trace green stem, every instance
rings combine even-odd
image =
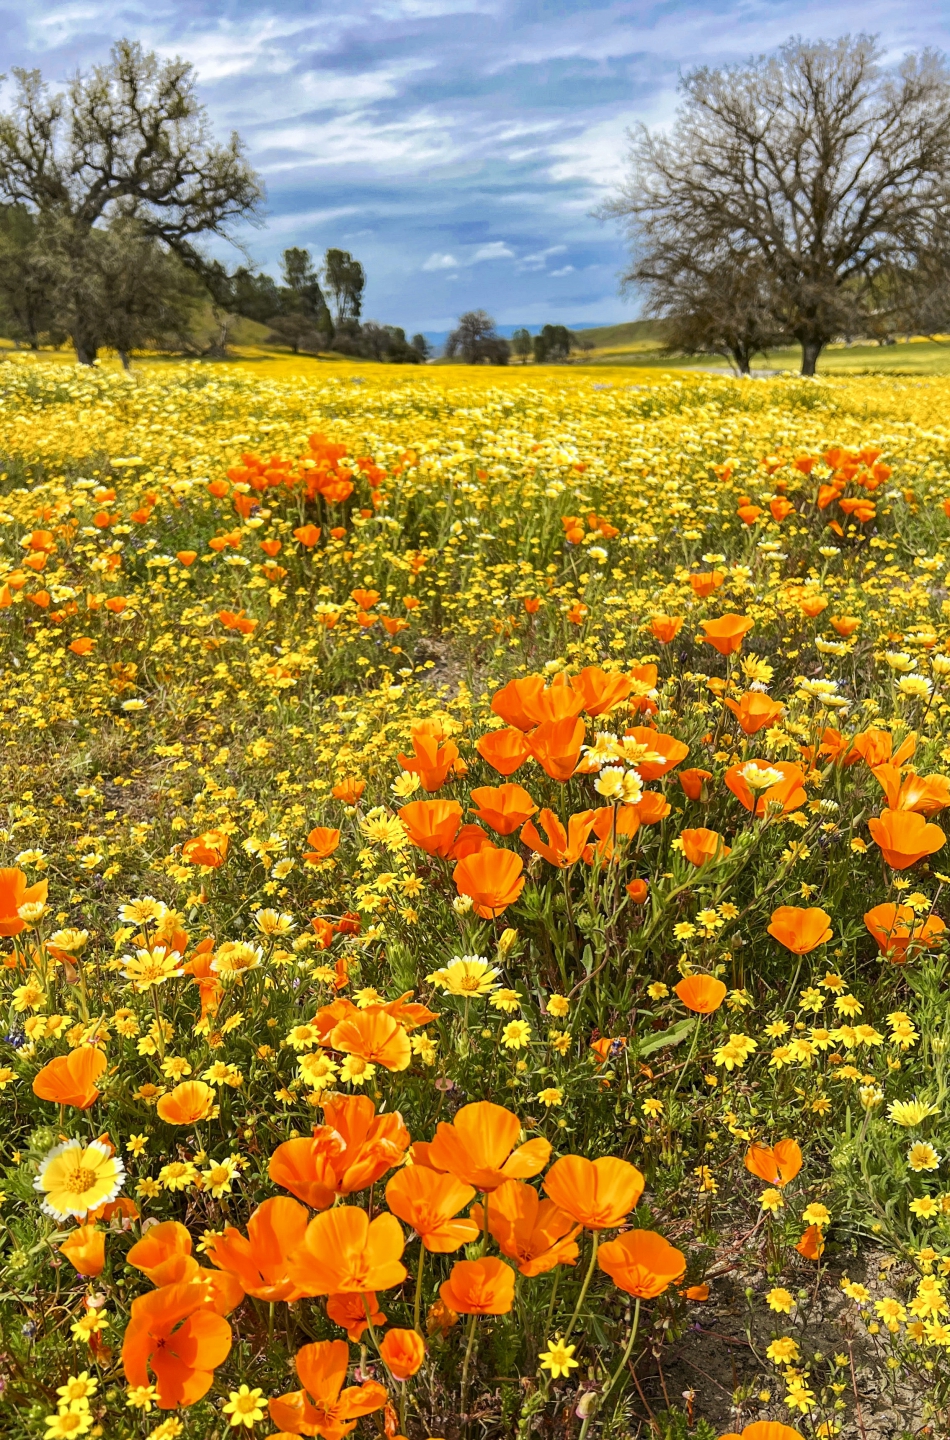
[[[422,1337],[421,1324],[421,1313],[422,1287],[425,1253],[425,1249],[420,1240],[420,1250],[414,1300],[414,1330]]]
[[[640,1309],[640,1301],[639,1296],[635,1302],[634,1314],[629,1338],[620,1362],[602,1393],[602,1401],[606,1400],[616,1382],[628,1363],[638,1329]]]
[[[595,1267],[599,1241],[599,1232],[595,1230],[592,1234],[592,1246],[590,1262],[581,1289],[576,1306],[562,1342],[566,1345],[576,1324],[590,1284]]]
[[[477,1314],[472,1312],[470,1320],[461,1380],[461,1417],[464,1425],[467,1415],[467,1401],[469,1370],[474,1344],[476,1330]]]

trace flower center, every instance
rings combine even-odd
[[[80,1164],[65,1175],[66,1187],[69,1191],[78,1194],[83,1194],[94,1187],[97,1181],[96,1171]]]

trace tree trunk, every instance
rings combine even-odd
[[[808,377],[814,377],[818,358],[824,345],[824,341],[813,338],[809,338],[801,340],[802,350],[802,361],[800,375]]]
[[[748,375],[750,372],[751,352],[740,346],[737,346],[730,350],[730,356],[737,371],[740,375]]]
[[[124,370],[127,372],[131,370],[131,365],[128,352],[122,349],[118,349],[118,354]]]
[[[98,343],[87,335],[75,334],[73,340],[76,352],[77,362],[84,365],[91,365],[96,361],[98,350]]]

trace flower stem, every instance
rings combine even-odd
[[[640,1307],[640,1301],[639,1296],[636,1300],[630,1334],[620,1362],[602,1393],[602,1401],[606,1400],[616,1382],[627,1365],[638,1330]]]
[[[422,1288],[425,1254],[425,1249],[420,1240],[420,1249],[414,1301],[414,1328],[421,1337],[421,1310]]]
[[[477,1313],[472,1313],[470,1320],[461,1380],[461,1416],[464,1425],[466,1419],[469,1371],[474,1344],[476,1329]]]
[[[591,1281],[596,1262],[599,1239],[599,1232],[595,1230],[592,1234],[592,1247],[589,1265],[581,1289],[576,1306],[563,1339],[563,1344],[567,1343],[576,1324]]]

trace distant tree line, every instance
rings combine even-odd
[[[943,58],[928,49],[886,69],[873,39],[861,35],[832,42],[790,41],[775,54],[740,67],[695,69],[681,81],[682,105],[669,134],[640,127],[631,137],[629,180],[603,211],[626,223],[632,246],[632,263],[625,283],[646,296],[649,312],[664,321],[668,349],[689,353],[723,353],[744,373],[755,354],[781,344],[800,344],[803,375],[813,375],[821,350],[833,340],[866,337],[886,343],[900,333],[934,334],[950,329],[950,243],[946,224],[950,177],[950,73]]]
[[[280,283],[243,265],[231,271],[197,247],[200,237],[229,236],[232,223],[257,217],[264,192],[236,133],[223,145],[216,144],[196,95],[194,70],[182,60],[162,61],[133,42],[120,41],[107,63],[75,77],[64,94],[52,94],[38,71],[14,70],[15,92],[9,113],[0,114],[0,333],[31,348],[72,340],[79,361],[92,364],[102,347],[115,348],[126,365],[131,350],[144,347],[213,353],[224,349],[237,316],[267,324],[270,340],[298,352],[333,349],[346,355],[416,364],[428,356],[426,338],[361,318],[366,277],[362,264],[345,250],[328,249],[319,276],[306,248],[284,251]]]
[[[494,320],[483,309],[464,313],[446,341],[445,353],[448,358],[458,358],[469,364],[508,364],[512,354],[524,364],[532,355],[536,363],[549,363],[567,360],[573,350],[590,350],[593,345],[561,325],[546,324],[534,337],[527,328],[518,328],[513,333],[510,342],[496,332]]]

